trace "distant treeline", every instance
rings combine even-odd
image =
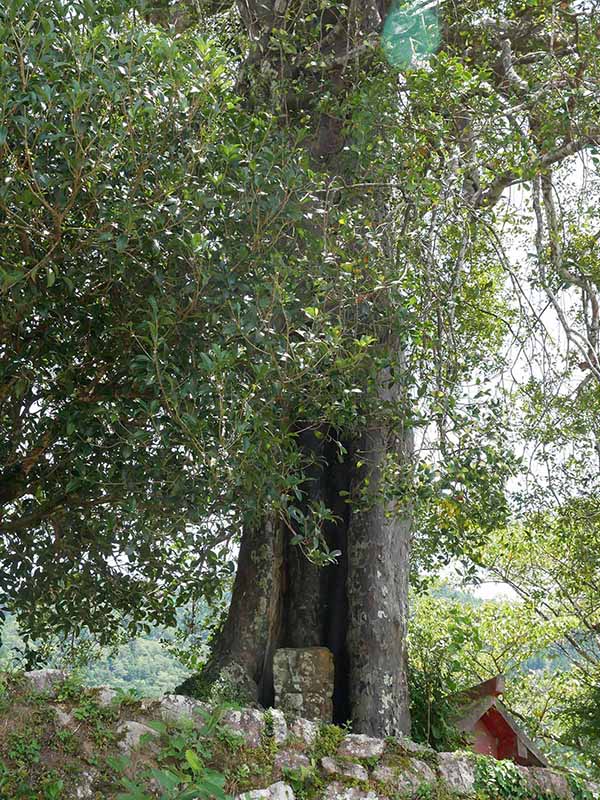
[[[107,650],[86,666],[79,668],[86,684],[95,686],[109,685],[115,688],[134,689],[146,696],[157,696],[174,689],[189,672],[163,642],[174,640],[174,632],[157,628],[117,647],[114,651]],[[18,633],[15,619],[8,614],[2,632],[3,643],[0,649],[0,668],[23,667],[23,642]]]

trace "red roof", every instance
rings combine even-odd
[[[489,755],[499,759],[509,759],[522,766],[547,766],[547,761],[499,699],[505,688],[504,676],[499,675],[455,695],[454,699],[458,702],[459,710],[455,724],[459,730],[473,735],[473,749],[477,752]]]

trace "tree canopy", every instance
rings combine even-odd
[[[374,219],[363,194],[377,195],[406,153],[424,148],[412,130],[396,131],[397,142],[379,141],[377,153],[357,142],[348,158],[363,158],[366,172],[362,185],[330,187],[300,145],[311,129],[298,126],[296,147],[279,130],[277,115],[244,108],[235,87],[235,65],[210,28],[176,35],[127,12],[111,17],[73,3],[71,19],[57,3],[4,9],[3,124],[4,179],[2,192],[3,346],[3,473],[5,596],[39,612],[43,599],[60,603],[60,617],[67,625],[81,617],[80,596],[86,595],[86,623],[106,632],[107,610],[165,614],[184,574],[203,575],[200,565],[217,569],[216,550],[238,517],[267,501],[289,516],[301,477],[294,440],[298,417],[317,425],[355,426],[373,364],[384,358],[376,331],[393,322],[414,344],[414,356],[405,369],[406,383],[416,384],[415,367],[428,365],[429,298],[420,283],[431,278],[406,269],[413,241],[398,239],[398,227],[415,214],[414,202],[392,186],[393,206],[386,220]],[[394,124],[393,87],[378,79],[352,98],[358,132],[375,96],[390,107],[380,109],[379,131]],[[492,328],[480,314],[476,324],[465,315],[462,328],[474,360]],[[320,546],[313,520],[296,520],[306,525],[307,549],[316,556]],[[476,265],[464,290],[476,293],[485,276]],[[395,238],[398,250],[391,265],[382,248]],[[322,225],[330,238],[323,251]],[[316,521],[327,510],[312,508]]]
[[[408,571],[417,591],[447,564],[460,565],[466,578],[478,579],[485,570],[512,586],[524,601],[516,620],[541,619],[540,641],[528,638],[522,661],[555,642],[567,650],[591,696],[597,689],[597,568],[599,339],[598,220],[599,60],[597,4],[523,0],[439,3],[383,2],[143,3],[28,0],[0,8],[0,607],[16,613],[27,640],[86,632],[108,644],[123,627],[175,623],[177,609],[201,601],[221,606],[239,562],[268,621],[250,671],[295,629],[324,642],[338,608],[348,630],[338,655],[353,686],[370,655],[358,646],[368,597],[395,595],[397,609],[384,611],[378,643],[405,636]],[[278,559],[286,563],[282,575],[268,572]],[[378,584],[375,563],[390,569]],[[320,619],[311,602],[328,610]]]

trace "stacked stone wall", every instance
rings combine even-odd
[[[482,798],[511,800],[491,785],[481,785],[481,758],[489,765],[484,774],[490,775],[490,765],[501,763],[467,752],[439,753],[405,738],[380,739],[350,732],[329,724],[287,714],[280,709],[236,708],[216,708],[185,696],[170,694],[158,700],[145,699],[120,710],[115,730],[118,747],[123,755],[135,761],[142,749],[150,750],[159,737],[156,728],[157,720],[168,726],[182,725],[204,731],[208,717],[216,721],[222,737],[235,739],[239,744],[239,760],[252,769],[255,779],[252,789],[234,794],[236,800],[373,800],[397,800],[410,797],[420,800]],[[514,776],[519,776],[519,788],[514,800],[549,798],[573,800],[597,796],[596,786],[575,784],[569,774],[558,769],[526,768],[510,764]],[[76,732],[80,724],[60,700],[60,687],[66,676],[59,671],[43,670],[24,674],[24,678],[34,691],[48,698],[59,724]],[[74,796],[81,800],[97,798],[97,772],[92,768],[84,772]],[[118,694],[107,686],[90,691],[98,706],[110,707],[120,700]],[[302,782],[305,778],[311,778],[305,787]],[[305,789],[312,780],[312,790]]]

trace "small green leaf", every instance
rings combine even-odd
[[[185,751],[185,758],[187,762],[191,768],[195,773],[199,772],[203,769],[203,765],[196,753],[189,749]]]
[[[168,730],[167,725],[163,722],[159,720],[154,720],[147,723],[149,727],[161,734],[166,734]]]
[[[122,253],[126,250],[128,243],[128,236],[124,235],[119,235],[116,240],[116,249],[118,253]]]
[[[161,770],[156,769],[152,769],[151,773],[154,779],[164,788],[168,791],[172,791],[178,787],[181,781],[177,775],[169,770],[165,769]]]

